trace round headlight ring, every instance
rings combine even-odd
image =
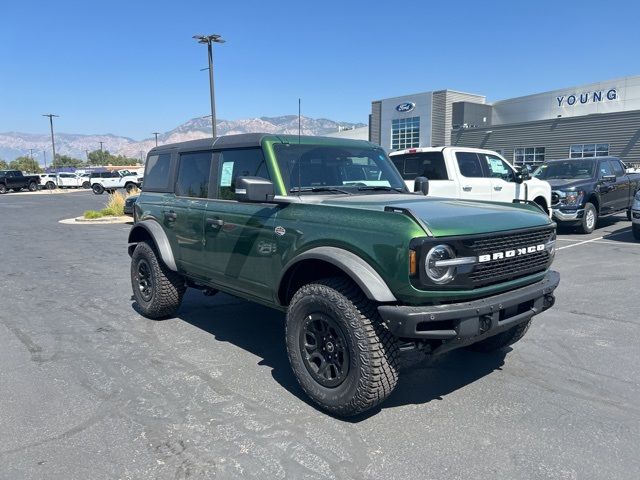
[[[441,244],[442,245],[437,245],[430,249],[425,258],[425,271],[429,279],[434,283],[440,285],[451,282],[455,276],[455,266],[441,267],[436,267],[435,263],[440,260],[450,260],[456,257],[455,253],[451,247],[447,245]]]

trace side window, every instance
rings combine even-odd
[[[170,181],[169,177],[170,173],[171,154],[156,154],[148,157],[146,164],[143,187],[143,190],[158,191],[168,190]]]
[[[618,160],[611,160],[610,162],[613,168],[614,174],[618,177],[624,176],[625,172],[620,163]]]
[[[515,182],[515,175],[512,169],[507,165],[505,161],[497,157],[490,155],[480,155],[485,157],[491,178],[500,178],[508,182]]]
[[[484,177],[482,166],[477,154],[470,152],[456,152],[456,158],[461,175],[468,178],[480,178]]]
[[[600,169],[599,178],[603,178],[604,176],[608,176],[613,175],[613,171],[611,167],[611,165],[609,161],[601,161],[600,164]]]
[[[252,176],[270,179],[265,160],[261,149],[255,148],[250,149],[237,149],[220,151],[218,159],[218,198],[222,199],[231,200],[235,200],[235,186],[236,178],[240,176]]]
[[[212,155],[211,151],[187,153],[181,154],[178,168],[178,172],[175,187],[175,195],[182,196],[200,198],[207,198],[209,190],[209,180],[211,171]]]

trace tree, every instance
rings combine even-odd
[[[96,165],[105,166],[109,165],[116,166],[123,166],[136,165],[140,164],[139,159],[131,158],[121,155],[114,156],[107,151],[96,150],[88,153],[88,159],[87,163],[90,165]]]
[[[20,156],[14,160],[9,163],[9,168],[13,170],[18,170],[30,173],[38,173],[42,172],[42,169],[37,161],[29,157],[25,156]]]
[[[9,167],[8,163],[4,160],[0,159],[0,170],[4,170],[9,169]]]
[[[60,167],[71,167],[76,168],[84,166],[84,162],[82,160],[71,157],[66,155],[62,155],[56,154],[56,158],[51,166],[55,168]]]

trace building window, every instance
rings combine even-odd
[[[412,118],[392,119],[392,136],[391,149],[394,150],[419,147],[420,125],[420,117],[410,117]]]
[[[570,158],[585,158],[594,157],[609,156],[609,152],[610,144],[575,144],[570,146]]]
[[[539,165],[543,163],[545,159],[545,147],[516,147],[514,150],[514,165]]]

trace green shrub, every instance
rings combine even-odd
[[[100,211],[90,210],[84,212],[84,218],[89,219],[95,219],[100,218],[104,216],[104,213]]]

